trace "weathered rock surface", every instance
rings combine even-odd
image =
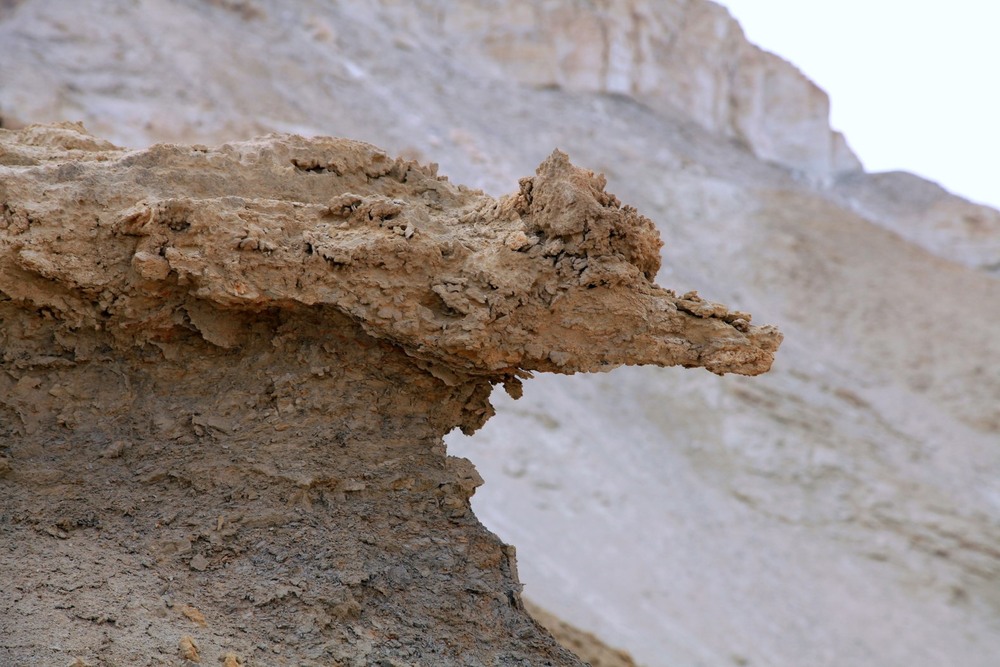
[[[749,43],[739,25],[724,8],[714,3],[685,0],[605,0],[596,3],[520,0],[502,12],[489,3],[425,2],[427,12],[462,52],[475,52],[501,69],[504,75],[534,86],[627,95],[657,108],[675,108],[712,132],[741,141],[759,157],[800,171],[820,180],[842,173],[862,170],[842,135],[829,129],[829,97],[788,62]]]
[[[468,500],[481,480],[467,460],[445,457],[442,436],[457,427],[471,434],[491,415],[490,387],[501,382],[513,396],[533,370],[572,373],[636,364],[702,366],[717,373],[759,374],[769,369],[782,335],[692,293],[679,296],[650,282],[659,267],[659,237],[651,222],[604,190],[605,180],[554,152],[515,193],[499,200],[451,183],[428,168],[356,141],[277,136],[214,148],[165,145],[128,152],[68,124],[0,132],[0,426],[3,430],[2,551],[4,663],[42,666],[73,655],[108,663],[155,664],[187,654],[212,663],[230,653],[266,664],[469,664],[578,664],[523,612],[512,551],[487,532],[469,511]]]

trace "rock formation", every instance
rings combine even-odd
[[[463,51],[474,51],[501,68],[505,75],[534,86],[627,95],[656,107],[672,107],[691,117],[708,130],[742,142],[759,157],[796,169],[822,182],[837,174],[860,171],[861,166],[841,134],[830,130],[828,95],[789,63],[747,41],[738,23],[719,4],[681,0],[606,0],[595,3],[548,3],[537,0],[523,0],[508,12],[500,12],[486,3],[477,5],[457,0],[448,3],[426,2],[426,15],[435,16]]]
[[[140,9],[122,3],[115,12],[92,12],[85,6],[46,6],[46,0],[38,0],[23,9],[22,27],[34,10],[44,17],[43,36],[75,35],[55,48],[66,57],[95,64],[115,57],[125,24],[146,37],[127,47],[133,57],[116,69],[119,84],[111,93],[97,74],[67,82],[61,70],[31,68],[36,27],[0,33],[10,45],[10,57],[0,64],[0,93],[17,102],[9,111],[18,118],[60,120],[81,117],[93,131],[134,143],[150,132],[164,139],[195,141],[268,129],[321,129],[316,123],[329,113],[331,122],[354,122],[337,114],[359,97],[374,95],[404,119],[411,108],[403,102],[412,94],[401,81],[390,91],[365,90],[364,82],[397,51],[433,54],[427,64],[461,53],[461,75],[478,79],[516,81],[533,87],[619,94],[640,100],[659,113],[679,112],[709,131],[742,143],[761,158],[792,168],[820,181],[862,169],[842,135],[829,129],[829,97],[792,65],[748,42],[737,22],[721,7],[711,2],[685,0],[517,1],[422,0],[409,3],[357,0],[288,11],[272,0],[225,0],[201,8],[161,1]],[[187,50],[214,64],[218,75],[209,83],[172,54]],[[241,78],[253,72],[282,72],[281,77],[257,76],[249,86]],[[149,100],[170,99],[170,105],[147,115]],[[314,106],[333,88],[343,94],[322,107]],[[413,69],[412,57],[399,62],[399,72]],[[192,38],[201,31],[211,31],[214,40]],[[359,137],[367,131],[363,123],[349,129]],[[162,34],[159,25],[173,25],[171,34]],[[123,105],[117,98],[134,97],[133,103]]]
[[[539,373],[516,402],[497,389],[490,400],[498,414],[470,438],[455,431],[445,438],[449,453],[470,457],[487,482],[472,498],[476,516],[505,541],[515,544],[526,597],[630,653],[645,667],[697,664],[838,667],[845,664],[994,667],[1000,648],[1000,338],[997,211],[965,202],[912,175],[863,173],[825,122],[826,96],[791,66],[747,43],[735,22],[708,0],[420,1],[143,0],[9,0],[0,4],[0,125],[75,120],[117,145],[144,147],[159,142],[215,145],[273,132],[354,137],[415,160],[440,162],[442,173],[494,195],[505,193],[557,148],[607,177],[609,189],[653,219],[665,240],[659,280],[683,293],[694,288],[779,327],[787,337],[773,370],[757,379],[643,366],[596,374]],[[51,539],[49,549],[69,549],[67,542]],[[16,614],[0,605],[0,621]],[[52,615],[54,629],[71,627]]]
[[[469,498],[481,480],[468,460],[445,456],[442,437],[456,427],[470,434],[491,416],[490,389],[501,382],[513,397],[533,370],[575,373],[638,364],[702,366],[718,374],[766,372],[782,337],[774,328],[750,325],[750,317],[690,293],[679,296],[652,283],[660,262],[658,234],[650,221],[606,191],[604,178],[571,165],[566,155],[555,151],[514,194],[498,199],[448,182],[430,168],[356,141],[277,136],[213,148],[166,145],[126,152],[67,124],[0,132],[0,344],[0,424],[4,435],[0,569],[8,595],[0,622],[5,664],[54,664],[72,657],[110,663],[252,659],[262,664],[578,664],[522,611],[513,550],[488,533],[469,511]]]

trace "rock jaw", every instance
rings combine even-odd
[[[703,366],[716,373],[766,372],[782,337],[774,328],[750,326],[748,315],[653,285],[661,245],[651,222],[604,191],[604,178],[574,167],[558,150],[514,194],[498,200],[449,183],[430,168],[390,157],[370,145],[345,140],[274,136],[212,149],[159,145],[144,151],[122,151],[68,124],[0,133],[0,237],[0,350],[0,425],[8,442],[0,498],[11,519],[0,525],[15,550],[0,571],[35,555],[42,566],[16,583],[38,595],[5,617],[3,632],[34,653],[47,650],[39,629],[58,608],[104,608],[117,619],[111,629],[64,614],[56,622],[84,653],[94,654],[104,632],[116,642],[95,657],[108,660],[175,651],[181,634],[200,640],[203,657],[232,646],[248,655],[273,643],[315,660],[435,660],[438,664],[506,658],[577,664],[532,623],[520,607],[512,552],[477,523],[467,501],[481,481],[469,462],[445,456],[441,436],[456,426],[471,433],[491,415],[490,385],[503,382],[513,394],[530,371],[581,372],[632,364]],[[212,619],[203,632],[162,602],[164,591]],[[80,593],[79,581],[97,571],[117,586]],[[67,538],[73,549],[55,548],[47,535]],[[133,591],[127,605],[115,590]]]

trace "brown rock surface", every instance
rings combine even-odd
[[[0,483],[3,589],[0,662],[32,666],[78,659],[135,665],[237,659],[265,664],[579,664],[523,612],[512,550],[483,528],[469,510],[469,498],[482,481],[468,460],[445,456],[442,436],[456,427],[471,433],[491,415],[490,388],[502,382],[513,396],[532,371],[594,371],[635,364],[702,366],[716,373],[758,374],[768,370],[782,335],[692,293],[679,296],[650,282],[659,267],[659,237],[651,222],[604,191],[604,180],[555,152],[513,194],[498,200],[439,178],[435,168],[397,159],[363,142],[279,135],[213,148],[164,145],[128,152],[66,124],[0,132],[0,416],[4,466]]]

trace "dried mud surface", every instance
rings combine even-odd
[[[557,151],[511,195],[498,200],[449,182],[429,168],[355,141],[278,135],[218,147],[159,145],[140,151],[123,151],[71,124],[0,131],[0,632],[0,663],[18,665],[82,664],[441,665],[581,664],[523,611],[513,549],[483,528],[468,506],[481,479],[469,461],[447,456],[442,437],[456,427],[471,433],[491,417],[490,390],[501,382],[514,397],[531,371],[582,372],[635,364],[699,366],[716,373],[760,374],[769,368],[782,335],[693,293],[679,295],[654,285],[661,243],[651,222],[604,191],[604,178],[578,168]]]

